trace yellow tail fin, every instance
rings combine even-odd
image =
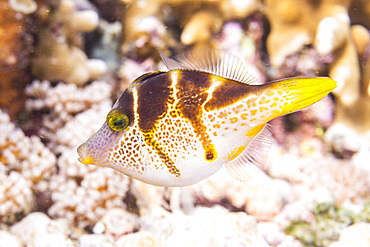
[[[336,88],[336,81],[333,80],[327,77],[297,77],[293,78],[289,78],[274,82],[270,85],[272,89],[278,90],[283,104],[282,111],[280,115],[288,114],[299,110],[309,106],[315,103],[324,97]]]

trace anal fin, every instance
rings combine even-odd
[[[242,153],[234,159],[226,164],[226,167],[231,176],[235,179],[239,181],[246,181],[252,178],[258,171],[263,170],[266,160],[268,151],[271,146],[273,142],[272,135],[267,124],[263,124],[264,126],[263,128],[252,140]],[[256,130],[261,129],[261,126],[255,126]]]

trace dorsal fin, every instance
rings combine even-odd
[[[257,171],[263,170],[266,161],[267,153],[270,147],[273,142],[271,133],[267,124],[264,127],[256,136],[242,153],[238,157],[231,161],[226,164],[226,167],[231,176],[235,179],[239,181],[246,181],[250,179],[255,175]]]
[[[243,62],[239,58],[232,54],[227,53],[223,53],[218,50],[210,48],[198,48],[191,51],[185,52],[177,56],[173,59],[166,57],[160,50],[159,52],[162,59],[166,66],[169,70],[173,70],[177,69],[182,70],[189,70],[194,71],[207,72],[218,76],[248,84],[250,85],[257,84],[257,80],[247,71]]]

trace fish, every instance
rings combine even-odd
[[[250,74],[244,64],[237,56],[212,49],[204,49],[200,51],[192,51],[170,58],[159,52],[163,62],[169,71],[157,71],[144,74],[133,81],[114,104],[101,128],[77,149],[80,162],[86,165],[109,167],[130,177],[152,185],[171,187],[188,186],[204,180],[225,166],[231,176],[239,181],[248,181],[256,171],[263,169],[269,149],[273,141],[268,122],[274,118],[295,112],[311,105],[320,100],[336,88],[336,82],[329,77],[293,77],[261,84]]]

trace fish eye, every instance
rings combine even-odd
[[[128,125],[129,123],[129,119],[127,115],[122,111],[116,108],[110,111],[107,116],[107,123],[110,128],[115,131],[121,131],[125,129]]]

